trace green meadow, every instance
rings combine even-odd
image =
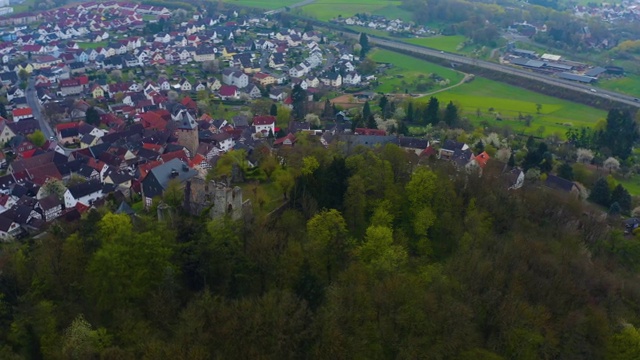
[[[633,74],[628,74],[625,76],[620,78],[607,80],[598,81],[598,86],[606,89],[622,93],[628,94],[632,96],[640,97],[640,76]]]
[[[545,135],[557,134],[563,138],[568,128],[585,126],[590,127],[600,120],[606,118],[606,112],[595,108],[545,95],[509,85],[482,78],[476,78],[471,82],[435,95],[443,105],[451,101],[461,106],[463,114],[469,118],[472,122],[478,125],[484,121],[496,126],[509,126],[516,131],[536,135]],[[519,115],[525,116],[530,115],[533,119],[527,127],[524,121],[519,119]],[[541,105],[539,114],[537,110],[537,104]],[[428,98],[423,98],[422,101],[428,101]]]
[[[395,66],[386,72],[384,76],[379,76],[378,80],[380,83],[376,91],[388,93],[404,93],[411,83],[419,79],[420,75],[427,75],[433,73],[450,81],[449,86],[456,84],[462,80],[464,75],[458,72],[448,68],[405,55],[386,50],[375,49],[368,55],[372,60],[381,63],[391,63]],[[437,90],[439,88],[434,88],[429,91]],[[415,90],[409,90],[411,93]]]
[[[301,8],[305,15],[310,16],[322,21],[330,20],[339,16],[345,17],[350,17],[358,13],[365,13],[383,15],[391,18],[398,17],[402,17],[405,21],[411,13],[399,9],[398,6],[401,5],[401,1],[378,0],[318,0]]]
[[[76,42],[79,48],[80,47],[82,49],[94,49],[100,47],[104,47],[108,45],[108,42],[104,41],[100,42]]]
[[[437,36],[421,38],[407,39],[403,41],[412,44],[431,48],[453,53],[460,52],[457,47],[466,40],[466,37],[461,35],[456,35],[454,36]]]
[[[295,4],[296,3],[300,2],[300,0],[223,0],[224,2],[240,6],[253,7],[257,8],[270,9],[277,9]]]

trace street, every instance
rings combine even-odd
[[[26,92],[26,98],[28,106],[32,109],[33,115],[34,117],[39,123],[41,130],[47,139],[49,139],[56,136],[50,125],[45,119],[42,113],[42,105],[37,97],[37,93],[35,89],[35,78],[29,77],[28,84]]]

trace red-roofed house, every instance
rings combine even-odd
[[[261,134],[266,136],[270,133],[275,134],[275,128],[276,118],[273,116],[256,116],[253,120],[253,125],[255,128],[255,134]]]
[[[275,146],[282,146],[291,147],[297,140],[294,134],[290,133],[284,137],[275,140],[273,144],[275,148]]]
[[[167,127],[167,122],[159,115],[154,112],[147,112],[139,115],[141,123],[145,129],[163,130]]]
[[[197,103],[188,96],[186,96],[181,102],[181,104],[185,106],[187,109],[192,110],[197,110]]]
[[[223,100],[232,99],[238,98],[238,89],[236,86],[232,85],[222,85],[218,92],[219,97]]]
[[[78,79],[64,79],[59,81],[60,87],[59,94],[62,96],[76,95],[82,93],[83,89],[83,86]]]
[[[30,107],[26,107],[24,108],[17,108],[12,111],[13,119],[14,123],[24,119],[33,118],[33,112],[31,108]]]

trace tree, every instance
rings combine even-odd
[[[367,119],[367,128],[372,129],[376,129],[378,128],[377,123],[373,115],[369,115],[369,116]]]
[[[605,128],[597,133],[599,147],[608,147],[611,151],[611,155],[625,160],[631,153],[633,145],[639,136],[637,125],[628,110],[611,109],[607,116]]]
[[[99,125],[100,121],[100,116],[98,112],[95,108],[96,107],[89,107],[86,112],[85,120],[88,124],[96,126]]]
[[[278,188],[282,193],[285,200],[288,198],[288,195],[295,184],[295,179],[293,175],[290,170],[280,168],[274,172],[275,183]]]
[[[330,99],[326,99],[324,105],[322,116],[325,120],[333,120],[335,115],[335,114],[331,105],[331,102],[328,100]]]
[[[443,121],[449,126],[452,127],[458,120],[459,115],[458,114],[458,109],[456,105],[455,106],[451,100],[447,105],[445,109]]]
[[[542,104],[538,103],[535,104],[536,108],[536,113],[539,114],[540,114],[542,108]]]
[[[632,205],[632,198],[628,191],[619,183],[614,189],[611,194],[611,202],[614,203],[614,202],[618,204],[623,214],[627,214],[630,212]]]
[[[320,212],[309,220],[307,224],[307,232],[309,239],[305,246],[308,259],[312,271],[319,279],[323,279],[325,284],[330,284],[335,277],[339,270],[345,267],[352,247],[347,235],[346,223],[339,211],[332,209]]]
[[[395,271],[407,261],[408,256],[406,250],[400,246],[393,244],[393,232],[389,227],[372,225],[366,231],[365,242],[355,251],[359,259],[370,267],[375,273],[384,274]]]
[[[632,360],[640,358],[640,333],[632,324],[626,324],[622,330],[609,338],[606,348],[606,360]]]
[[[319,116],[315,114],[311,113],[308,113],[304,118],[305,122],[309,123],[311,127],[316,127],[314,128],[320,127],[321,123]]]
[[[28,79],[29,75],[29,73],[24,69],[20,69],[18,73],[18,76],[21,81],[26,81]]]
[[[5,104],[2,102],[0,102],[0,116],[6,119],[8,115],[7,113]]]
[[[272,116],[277,116],[278,114],[278,109],[277,104],[273,103],[272,102],[269,113]]]
[[[365,58],[369,50],[370,50],[369,43],[368,35],[364,33],[361,33],[359,39],[359,43],[361,47],[360,58]]]
[[[560,165],[558,169],[558,176],[567,180],[572,181],[574,180],[573,168],[569,164],[565,162]]]
[[[163,195],[163,199],[165,203],[173,208],[179,208],[183,204],[184,198],[184,191],[181,183],[176,179],[172,179],[168,183],[166,188],[162,195]]]
[[[362,118],[365,119],[369,119],[370,114],[371,116],[371,111],[370,106],[368,101],[365,101],[362,112]]]
[[[607,207],[610,205],[611,199],[610,191],[608,182],[607,182],[606,178],[600,178],[594,185],[588,198],[591,201],[597,204]]]
[[[296,120],[302,119],[306,114],[306,110],[307,94],[305,90],[297,83],[293,88],[291,94],[293,109],[292,114]]]
[[[67,189],[64,185],[61,180],[53,179],[48,179],[43,186],[43,195],[46,196],[55,195],[60,200],[64,200],[64,194]]]
[[[66,358],[71,359],[84,359],[93,358],[109,345],[110,339],[107,335],[105,329],[93,330],[90,324],[85,319],[81,313],[75,318],[70,326],[65,330],[63,341],[62,350]]]
[[[410,101],[407,106],[407,108],[405,120],[406,122],[411,123],[414,121],[414,107],[413,102]]]
[[[604,161],[603,166],[610,174],[616,171],[620,168],[620,164],[618,160],[612,157],[609,157]]]
[[[589,163],[593,160],[594,156],[593,152],[590,150],[581,148],[576,150],[577,157],[577,161],[580,163]]]
[[[41,130],[36,130],[31,134],[27,136],[30,141],[37,147],[42,147],[45,143],[47,139],[46,138],[44,134]]]
[[[439,121],[439,103],[438,99],[432,96],[430,98],[426,108],[424,112],[424,123],[429,124],[436,125]]]
[[[285,106],[282,106],[278,107],[278,115],[276,116],[277,124],[279,124],[279,126],[286,126],[289,122],[291,120],[291,116],[292,112],[291,109]]]

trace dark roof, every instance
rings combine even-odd
[[[591,77],[596,77],[601,74],[607,71],[607,69],[600,67],[595,67],[585,72],[584,75]]]
[[[118,214],[134,215],[136,213],[135,212],[126,202],[122,201],[115,213]]]
[[[576,186],[573,182],[563,178],[550,174],[549,173],[545,182],[545,186],[558,190],[569,192]]]
[[[143,189],[145,197],[153,198],[162,194],[171,180],[176,179],[181,182],[189,179],[193,177],[198,173],[194,170],[189,168],[187,164],[183,163],[180,159],[175,158],[164,164],[158,166],[152,169],[143,181]]]
[[[595,78],[588,76],[579,75],[571,73],[565,72],[563,72],[558,74],[559,78],[568,80],[581,82],[586,83],[590,83],[596,80]]]
[[[99,191],[102,189],[102,185],[99,181],[95,180],[84,182],[68,188],[74,198],[77,199],[82,197]]]
[[[58,198],[56,194],[52,194],[48,196],[39,200],[40,204],[40,205],[43,209],[45,211],[49,210],[61,205],[61,202],[59,198]]]

